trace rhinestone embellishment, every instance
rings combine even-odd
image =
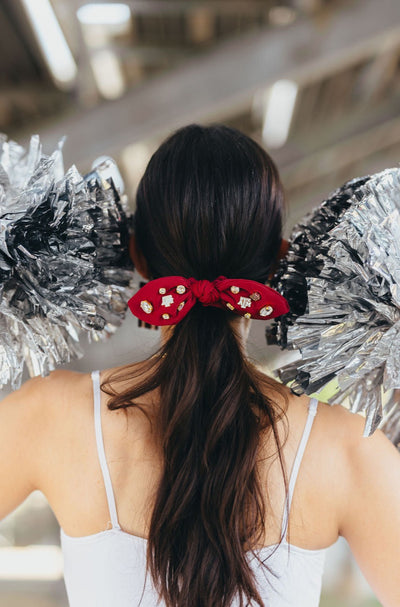
[[[230,288],[231,292],[235,294],[239,293],[240,290],[238,286],[231,286]]]
[[[170,307],[174,302],[173,296],[171,295],[165,295],[162,297],[162,301],[161,305],[166,307]]]
[[[147,300],[143,300],[140,302],[140,306],[145,313],[149,314],[152,312],[153,308],[152,304],[148,301]]]
[[[160,288],[159,289],[159,294],[164,295],[166,292],[166,288],[162,287]]]
[[[251,299],[246,297],[241,296],[238,303],[241,307],[242,308],[251,307]]]
[[[244,316],[245,317],[249,319],[250,317],[251,319],[251,314],[249,313],[245,313]]]
[[[178,285],[176,288],[176,292],[179,294],[184,294],[186,290],[185,286],[183,285]]]
[[[259,292],[255,292],[251,294],[250,297],[253,301],[259,301],[261,298],[261,294]]]
[[[178,305],[178,311],[179,311],[184,307],[185,303],[184,301],[182,302]]]
[[[234,306],[232,304],[228,303],[226,304],[227,306],[230,310],[234,310]]]
[[[264,317],[270,315],[273,311],[273,307],[269,306],[264,306],[264,307],[260,309],[259,314],[260,316]]]
[[[164,313],[163,315],[162,313],[162,318],[166,320],[170,318],[170,315],[166,313]]]

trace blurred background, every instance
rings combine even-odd
[[[398,165],[400,157],[400,1],[394,0],[139,0],[87,3],[76,0],[0,0],[0,132],[26,146],[32,133],[39,133],[44,152],[50,155],[63,135],[67,136],[63,151],[66,171],[73,163],[83,175],[100,155],[111,155],[119,165],[133,210],[136,186],[153,151],[172,130],[191,122],[208,123],[219,122],[239,128],[264,146],[277,163],[287,195],[286,237],[296,222],[346,180]],[[0,522],[0,607],[66,607],[62,557],[59,546],[59,526],[42,493],[35,491],[17,510]],[[345,540],[340,540],[328,550],[321,607],[366,607],[379,605],[351,556]],[[146,357],[158,341],[159,331],[144,329],[133,316],[127,316],[124,325],[106,344],[86,344],[84,357],[64,367],[85,371],[118,365]],[[288,355],[265,345],[264,324],[253,320],[248,347],[250,355],[270,371],[286,361]]]

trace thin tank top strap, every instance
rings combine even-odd
[[[120,529],[118,521],[115,499],[113,491],[111,479],[106,459],[101,421],[101,414],[100,371],[96,370],[91,373],[93,385],[94,401],[94,413],[95,429],[97,449],[105,487],[112,527]]]
[[[300,466],[304,453],[310,433],[317,410],[318,404],[318,398],[311,398],[308,407],[308,415],[304,429],[297,451],[294,461],[290,478],[287,497],[285,501],[281,532],[281,537],[286,538],[286,534],[288,523],[288,511],[290,515],[290,511],[295,485]]]

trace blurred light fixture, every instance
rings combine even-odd
[[[113,50],[107,49],[103,49],[93,53],[91,60],[92,69],[94,74],[99,91],[104,98],[109,99],[115,99],[121,96],[125,90],[125,81],[118,58]]]
[[[271,88],[267,97],[263,124],[262,135],[263,142],[267,147],[276,148],[282,147],[285,143],[288,136],[298,90],[298,86],[294,81],[283,79],[275,82]]]
[[[294,22],[296,18],[297,14],[293,8],[286,6],[279,6],[279,5],[271,8],[269,12],[269,19],[271,24],[279,26],[285,26],[290,24]]]
[[[21,547],[0,547],[0,580],[58,580],[63,578],[63,560],[61,548],[55,545],[32,545]]]
[[[131,13],[129,5],[121,3],[92,3],[81,6],[77,11],[77,15],[80,22],[86,25],[90,25],[94,24],[101,25],[121,25],[130,21],[131,17]]]
[[[62,88],[69,88],[69,86],[75,79],[77,75],[77,68],[76,64],[59,23],[49,0],[22,0],[22,4],[31,23],[47,64],[57,84]]]

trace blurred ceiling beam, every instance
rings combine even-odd
[[[369,154],[375,154],[400,143],[400,118],[396,117],[383,123],[331,145],[325,149],[319,150],[296,162],[289,164],[282,170],[281,175],[288,189],[301,187],[309,182],[331,174],[333,170],[337,172],[351,164],[364,159],[366,149]],[[394,164],[398,164],[397,160]]]
[[[317,152],[310,154],[298,161],[281,168],[280,175],[284,185],[288,212],[286,219],[284,230],[285,237],[289,237],[293,225],[298,222],[313,208],[344,182],[357,176],[369,175],[390,167],[398,167],[398,159],[400,155],[400,119],[397,117],[382,124],[321,149]]]
[[[33,125],[29,132],[39,131],[46,147],[53,149],[63,134],[67,135],[64,153],[66,165],[73,163],[90,168],[91,161],[101,154],[118,154],[126,145],[153,137],[159,137],[189,122],[218,120],[248,103],[255,92],[281,78],[290,78],[302,85],[355,64],[364,58],[379,55],[383,42],[386,50],[398,47],[400,38],[400,3],[396,0],[359,0],[343,5],[339,12],[330,12],[327,19],[314,21],[304,18],[285,28],[250,33],[228,42],[198,57],[192,58],[177,68],[152,79],[140,86],[130,90],[121,98],[111,102],[105,102],[89,111],[78,108],[47,128],[42,124]]]
[[[121,59],[129,63],[134,60],[139,61],[141,65],[159,65],[167,60],[175,62],[185,57],[189,51],[193,54],[193,47],[183,47],[149,46],[143,47],[137,46],[127,47],[127,46],[117,42],[113,42],[105,45],[99,45],[94,52],[101,52],[104,50],[112,50]]]
[[[78,19],[76,12],[81,3],[76,0],[69,0],[68,5],[62,0],[52,0],[52,5],[56,15],[63,28],[65,34],[76,61],[79,67],[77,77],[76,95],[80,105],[87,108],[93,107],[99,103],[100,96],[94,75],[90,59],[90,52],[85,41],[81,26]]]
[[[164,16],[170,14],[190,13],[199,9],[206,9],[214,13],[236,15],[256,15],[262,12],[266,12],[278,3],[274,0],[207,0],[209,1],[199,0],[124,0],[123,3],[129,6],[133,14]],[[119,3],[120,0],[97,0],[93,3],[100,4],[108,4]],[[90,3],[83,0],[78,3],[84,5]]]
[[[20,1],[10,0],[2,0],[0,3],[0,49],[1,53],[0,60],[0,74],[1,80],[5,79],[7,75],[7,80],[13,79],[23,82],[27,80],[36,80],[33,76],[40,77],[42,81],[50,80],[47,67],[35,36]]]

